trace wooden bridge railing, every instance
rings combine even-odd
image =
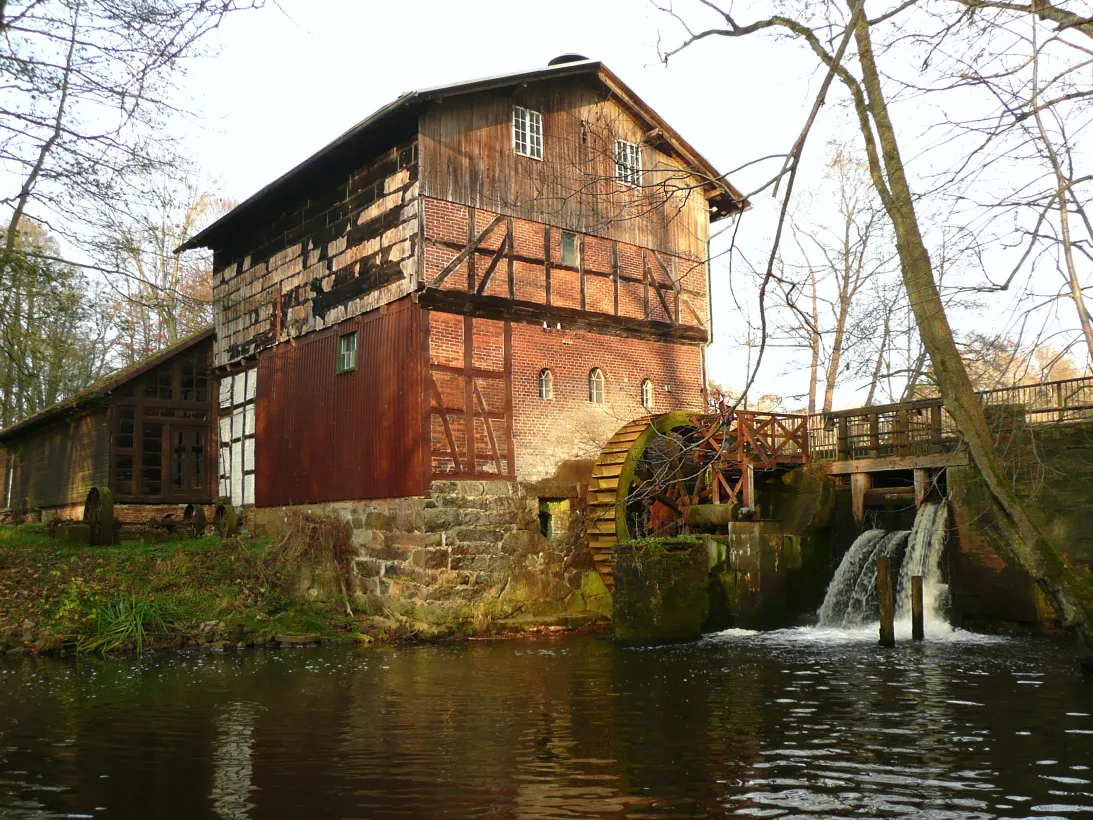
[[[928,398],[909,402],[836,411],[828,414],[814,414],[808,417],[808,445],[811,459],[820,461],[915,456],[953,451],[960,445],[961,436],[952,418],[944,409],[940,398]],[[1093,421],[1093,375],[1074,379],[1017,386],[978,392],[989,419],[1022,419],[1026,424],[1039,425]]]

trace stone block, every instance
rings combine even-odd
[[[551,549],[550,542],[537,531],[532,532],[525,530],[520,530],[507,533],[501,540],[500,545],[501,552],[516,559],[522,559],[530,555],[537,555]]]
[[[407,547],[423,547],[428,545],[429,538],[426,534],[417,532],[397,532],[393,533],[384,533],[384,546]]]
[[[354,562],[354,567],[358,578],[370,578],[382,576],[384,564],[381,561],[370,558],[366,559],[359,559]]]
[[[444,548],[423,549],[414,549],[409,563],[414,567],[427,570],[445,570],[448,568],[450,555],[448,549]]]
[[[370,529],[386,532],[392,530],[392,522],[390,516],[383,512],[373,510],[367,513],[364,518],[364,526]]]
[[[500,543],[504,535],[503,531],[491,529],[480,529],[472,527],[457,527],[451,531],[450,535],[458,542],[479,542],[495,544]]]
[[[488,571],[490,556],[486,555],[460,555],[452,554],[450,558],[450,568],[453,570],[461,570],[475,572],[484,572]]]
[[[436,509],[427,509],[423,511],[423,521],[425,533],[429,533],[450,530],[460,523],[460,514],[458,510],[440,508]]]
[[[619,545],[616,549],[613,573],[615,583],[613,606],[613,622],[615,639],[625,644],[652,645],[697,639],[710,610],[708,583],[708,555],[704,544],[682,542],[678,544],[665,540],[652,545]]]

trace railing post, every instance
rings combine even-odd
[[[879,413],[874,412],[869,414],[870,448],[871,454],[873,458],[880,458],[880,452],[879,419]]]
[[[837,460],[841,461],[850,459],[849,448],[849,434],[847,417],[841,415],[838,420],[837,446],[836,455]]]
[[[908,454],[909,446],[909,419],[908,410],[905,408],[897,411],[896,418],[896,453],[900,456],[904,456]]]
[[[930,426],[932,443],[939,447],[943,442],[942,411],[942,406],[939,404],[930,407]]]

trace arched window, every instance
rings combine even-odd
[[[550,369],[544,368],[539,373],[539,395],[541,399],[553,399],[553,377]]]
[[[654,410],[654,388],[651,379],[644,379],[641,384],[641,399],[642,405],[649,410]]]
[[[603,404],[605,399],[605,380],[602,371],[598,368],[593,368],[589,374],[589,401],[596,404]]]

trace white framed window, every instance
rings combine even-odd
[[[579,267],[580,261],[580,246],[577,234],[569,231],[561,231],[561,263],[574,268]]]
[[[641,401],[644,408],[648,410],[653,410],[654,406],[654,391],[653,382],[649,379],[644,379],[641,384]]]
[[[616,139],[616,178],[622,184],[636,186],[641,185],[641,175],[642,171],[640,145]]]
[[[554,398],[553,387],[553,375],[549,369],[543,368],[539,374],[539,395],[540,399],[548,400]]]
[[[513,106],[512,121],[513,147],[516,154],[537,159],[543,159],[543,130],[541,112],[520,106]]]
[[[357,331],[342,335],[338,339],[337,352],[336,373],[340,374],[357,370]]]
[[[257,387],[257,367],[249,370],[225,376],[221,379],[219,389],[219,495],[230,499],[234,506],[255,504],[256,459],[256,421],[255,406]]]
[[[604,404],[605,400],[605,379],[602,371],[598,368],[593,368],[589,374],[589,402],[596,404]]]

